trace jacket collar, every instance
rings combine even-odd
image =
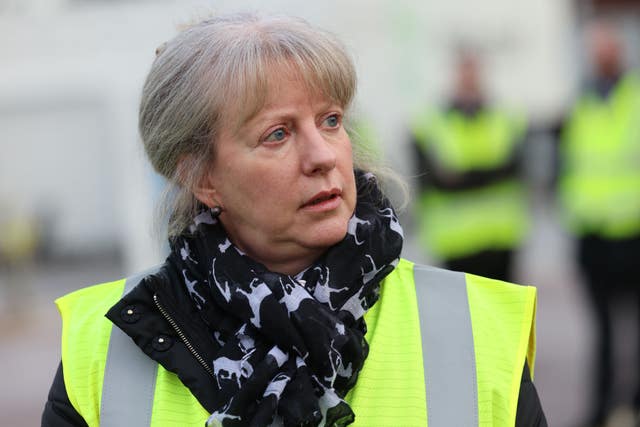
[[[166,261],[158,270],[143,277],[140,282],[107,312],[106,317],[116,326],[126,333],[145,354],[171,372],[175,373],[206,410],[213,411],[215,380],[196,357],[194,351],[205,361],[212,360],[216,345],[214,338],[207,333],[207,326],[198,313],[184,287],[180,286],[179,273],[171,261]]]

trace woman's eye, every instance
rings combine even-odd
[[[281,141],[285,139],[287,135],[287,133],[284,128],[279,128],[271,133],[266,137],[264,141],[267,142],[277,142]]]
[[[335,114],[328,116],[324,121],[324,125],[329,127],[331,128],[335,128],[339,126],[340,122],[340,120],[337,114]]]

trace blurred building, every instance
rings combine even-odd
[[[315,2],[302,5],[290,0],[275,0],[271,2],[138,0],[0,0],[0,124],[4,154],[0,159],[0,200],[21,204],[44,220],[47,244],[59,256],[109,251],[125,258],[128,272],[156,261],[158,244],[151,240],[152,173],[145,164],[136,129],[138,95],[156,47],[172,35],[179,24],[212,11],[255,9],[296,14],[339,34],[354,54],[360,77],[358,107],[370,119],[392,164],[402,169],[407,157],[400,136],[406,127],[405,118],[428,100],[443,96],[451,48],[461,40],[472,40],[487,60],[488,84],[501,103],[515,105],[531,111],[534,117],[542,117],[560,108],[569,94],[570,78],[565,71],[570,68],[564,50],[570,38],[571,7],[568,1],[544,0],[517,4],[508,0],[485,1],[480,8],[467,1],[432,2],[377,0],[369,2]]]

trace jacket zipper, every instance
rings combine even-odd
[[[211,368],[195,349],[186,337],[178,325],[175,321],[167,312],[160,302],[157,294],[153,294],[153,299],[156,306],[163,316],[168,322],[194,357],[200,363],[210,376],[215,378],[214,372]]]

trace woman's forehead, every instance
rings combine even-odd
[[[318,83],[305,79],[303,74],[299,72],[284,71],[281,73],[272,73],[271,77],[267,81],[266,90],[264,94],[264,102],[261,106],[260,110],[268,109],[280,106],[289,101],[307,101],[314,104],[329,104],[334,103],[328,94],[322,89]]]
[[[306,101],[320,105],[324,104],[328,105],[337,104],[343,107],[338,101],[333,99],[323,87],[321,82],[313,81],[312,76],[307,76],[300,70],[291,66],[280,66],[269,69],[262,77],[260,82],[255,84],[253,88],[245,88],[244,93],[233,97],[236,105],[230,109],[235,110],[234,116],[236,117],[238,128],[257,117],[275,110],[287,108],[287,102],[294,101]]]

